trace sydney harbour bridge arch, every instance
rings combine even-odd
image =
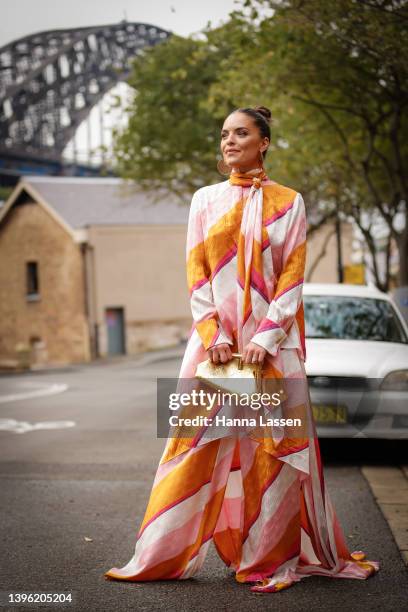
[[[171,36],[170,32],[149,24],[123,21],[117,24],[39,32],[14,41],[0,48],[0,173],[3,183],[18,177],[23,168],[30,167],[43,173],[64,174],[62,152],[90,111],[115,84],[127,79],[130,74],[132,60],[143,53],[144,47],[156,45]],[[70,172],[87,174],[86,168],[77,168]]]

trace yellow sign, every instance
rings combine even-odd
[[[326,424],[330,424],[347,423],[347,407],[342,405],[312,404],[312,412],[316,423]]]
[[[343,266],[343,271],[344,283],[357,284],[365,284],[365,271],[364,264],[351,264]]]

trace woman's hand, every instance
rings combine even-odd
[[[221,343],[207,350],[210,356],[211,361],[215,364],[221,363],[225,363],[232,359],[232,352],[229,343]]]
[[[248,363],[258,363],[262,364],[266,353],[266,350],[262,347],[253,342],[249,342],[245,347],[242,353],[243,362]]]

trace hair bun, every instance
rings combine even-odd
[[[254,110],[263,116],[268,123],[270,123],[271,119],[271,112],[267,107],[263,106],[256,106],[255,105]]]

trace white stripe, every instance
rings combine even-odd
[[[296,470],[286,464],[282,468],[276,479],[263,495],[260,513],[254,524],[250,528],[248,536],[244,543],[242,551],[242,559],[240,569],[241,570],[251,566],[256,558],[259,546],[259,542],[265,525],[276,512],[284,497],[288,495],[288,490],[297,478]],[[270,541],[270,550],[277,542],[272,541],[271,534],[267,534]],[[293,503],[293,515],[297,513],[300,509]],[[282,534],[277,532],[276,538],[280,538]]]
[[[197,512],[202,512],[204,507],[210,498],[210,491],[212,497],[226,484],[222,477],[225,474],[226,468],[224,464],[223,471],[218,470],[218,474],[213,474],[212,480],[208,483],[203,485],[195,494],[191,496],[167,510],[153,520],[144,530],[136,545],[141,550],[151,546],[169,532],[177,529],[182,526],[194,516]],[[231,456],[233,451],[231,442],[224,444],[221,443],[214,468],[215,473],[221,462],[230,452]],[[192,533],[191,535],[194,541],[196,535]],[[184,543],[187,547],[188,542]],[[228,465],[228,459],[225,464]],[[152,496],[155,493],[153,489]]]
[[[202,544],[198,553],[195,557],[189,561],[183,573],[180,577],[180,579],[185,579],[189,578],[198,572],[201,568],[205,560],[211,540],[211,538]]]

